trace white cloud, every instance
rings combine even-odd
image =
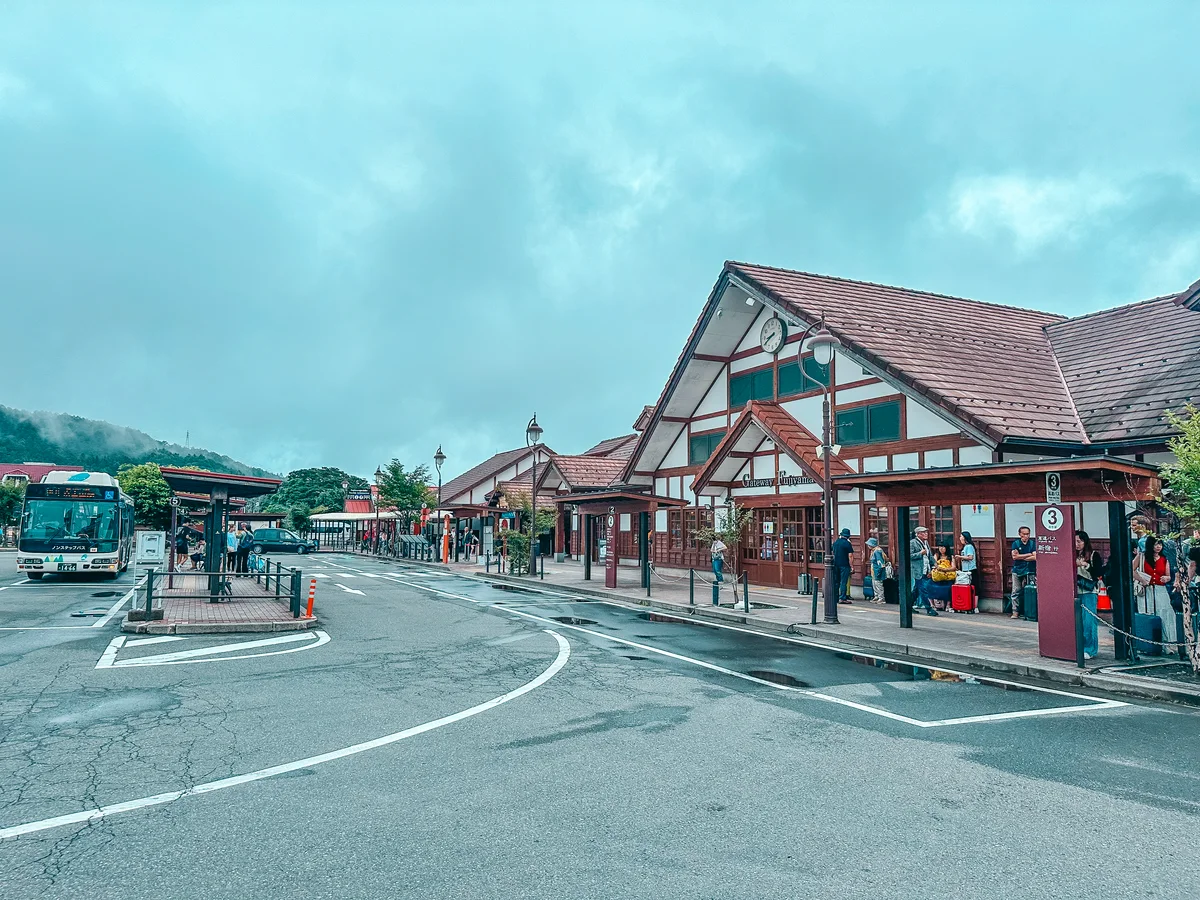
[[[1025,255],[1052,243],[1072,240],[1088,228],[1090,220],[1121,204],[1126,199],[1123,191],[1111,183],[1085,174],[1075,178],[1030,178],[1018,175],[993,175],[960,180],[952,187],[947,210],[941,218],[944,224],[967,234],[987,240],[1010,238],[1018,254]]]

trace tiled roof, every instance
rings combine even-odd
[[[83,471],[82,467],[76,466],[36,463],[0,463],[0,478],[9,475],[18,476],[25,475],[30,483],[37,483],[51,471]]]
[[[443,485],[441,494],[443,505],[453,502],[460,494],[468,491],[529,456],[532,452],[526,446],[498,453]],[[551,452],[548,448],[542,447],[543,452]]]
[[[638,440],[638,434],[633,433],[627,435],[606,439],[584,452],[583,456],[610,457],[628,459],[632,452]]]
[[[567,482],[570,490],[590,489],[608,487],[618,480],[625,466],[627,457],[614,455],[608,456],[579,455],[581,456],[556,456],[553,462],[563,480]]]
[[[1180,411],[1188,401],[1200,401],[1200,309],[1192,310],[1178,303],[1174,294],[1091,314],[1051,325],[1047,331],[1067,385],[1073,397],[1082,424],[1093,442],[1164,438],[1174,432],[1165,417],[1165,410]]]
[[[810,323],[823,317],[830,330],[855,354],[892,376],[939,407],[997,441],[1012,438],[1082,442],[1085,438],[1044,329],[1064,320],[1062,316],[1015,307],[737,262],[727,262],[725,269]]]
[[[751,401],[741,412],[731,428],[695,476],[692,490],[699,491],[712,478],[717,468],[750,425],[755,424],[778,445],[780,449],[803,466],[817,478],[823,478],[824,470],[823,462],[819,455],[821,441],[775,402]],[[854,474],[853,470],[836,454],[831,454],[831,476]]]
[[[635,432],[641,432],[648,428],[652,418],[655,407],[652,405],[646,405],[643,409],[634,423],[633,426]]]
[[[530,478],[526,477],[521,479],[516,479],[500,482],[490,496],[500,494],[505,497],[510,507],[516,507],[528,502],[531,494],[530,487]],[[537,495],[539,506],[548,507],[554,503],[556,494],[539,491]]]

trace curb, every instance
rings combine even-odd
[[[1104,674],[1082,670],[1075,672],[999,660],[967,656],[949,651],[938,651],[897,642],[865,638],[846,639],[819,626],[795,623],[790,625],[758,619],[741,611],[711,606],[677,604],[651,598],[637,598],[598,590],[547,584],[539,579],[538,588],[545,591],[598,598],[611,602],[658,609],[688,616],[707,618],[726,623],[737,622],[764,633],[779,633],[814,639],[843,652],[866,651],[885,654],[919,665],[944,665],[972,674],[999,676],[1028,682],[1034,685],[1055,688],[1088,688],[1104,695],[1200,706],[1200,688],[1175,685],[1155,679],[1136,676]],[[532,587],[530,578],[484,573],[465,573],[469,577],[490,582]]]
[[[209,634],[258,633],[300,631],[315,628],[319,623],[318,617],[280,620],[267,622],[226,623],[179,623],[156,621],[130,621],[127,614],[122,621],[120,630],[125,633],[156,635],[179,634]]]

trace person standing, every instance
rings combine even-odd
[[[1151,534],[1146,542],[1146,549],[1143,555],[1143,563],[1140,573],[1134,573],[1145,587],[1143,594],[1137,598],[1138,613],[1160,617],[1163,644],[1171,645],[1178,642],[1175,611],[1170,602],[1167,588],[1171,583],[1170,565],[1163,553],[1164,542]]]
[[[844,605],[848,605],[852,602],[849,595],[849,584],[852,573],[851,555],[853,548],[849,539],[851,534],[848,528],[843,528],[840,532],[839,537],[831,547],[835,571],[838,603]]]
[[[978,555],[970,532],[964,531],[959,534],[959,553],[954,556],[959,571],[969,573],[971,579],[970,584],[978,595],[978,578],[977,571]]]
[[[1099,553],[1093,550],[1089,535],[1085,531],[1079,530],[1075,534],[1075,563],[1076,567],[1075,590],[1085,610],[1083,617],[1084,653],[1085,660],[1094,658],[1098,652],[1097,589],[1100,583],[1103,566]]]
[[[886,603],[884,582],[887,577],[887,570],[889,563],[886,552],[879,544],[878,540],[872,536],[866,543],[870,551],[869,559],[873,592],[873,602],[879,604]]]
[[[248,560],[253,544],[253,533],[245,522],[240,522],[237,534],[238,539],[235,566],[237,574],[248,574]]]
[[[932,553],[928,540],[928,528],[919,525],[909,545],[910,579],[910,588],[914,598],[914,608],[925,610],[928,615],[937,616],[938,614],[928,599],[928,587],[932,565],[931,559]]]
[[[237,528],[231,520],[228,524],[225,537],[226,557],[226,572],[234,572],[236,569],[236,562],[238,543]]]
[[[182,527],[177,530],[174,543],[175,559],[175,568],[177,571],[182,569],[188,556],[188,546],[187,529]]]
[[[1026,586],[1036,582],[1036,542],[1032,539],[1030,527],[1023,526],[1018,529],[1018,540],[1011,543],[1011,557],[1013,561],[1011,584],[1012,589],[1011,600],[1011,618],[1016,619],[1020,618],[1022,594]]]
[[[710,548],[712,563],[712,569],[715,579],[718,584],[723,583],[724,554],[727,549],[727,546],[718,535],[713,541]]]

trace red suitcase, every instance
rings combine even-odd
[[[975,613],[977,608],[975,592],[972,585],[955,585],[951,586],[951,608],[954,612],[967,613]]]

